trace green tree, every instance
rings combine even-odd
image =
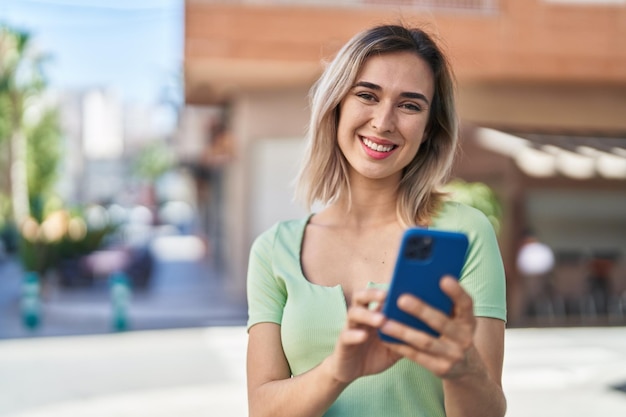
[[[56,109],[46,109],[38,120],[32,125],[26,126],[25,131],[27,139],[27,156],[26,160],[28,192],[31,215],[41,222],[44,217],[44,203],[52,192],[58,178],[58,168],[61,155],[61,131],[59,123],[58,113]]]
[[[11,196],[12,208],[12,216],[15,222],[19,223],[29,216],[28,167],[27,157],[28,146],[24,123],[24,116],[30,103],[44,91],[46,84],[43,69],[43,64],[46,57],[37,53],[31,42],[31,38],[28,32],[0,25],[0,146],[2,153],[1,168],[3,172],[3,177],[9,180],[0,185],[3,192]]]
[[[502,212],[502,206],[495,192],[487,185],[481,182],[473,182],[469,183],[459,179],[454,179],[446,185],[445,190],[451,194],[451,199],[471,206],[483,212],[491,223],[496,233],[500,231]]]
[[[156,180],[162,175],[174,167],[175,163],[175,158],[170,148],[164,142],[153,142],[145,147],[136,157],[133,162],[133,171],[136,176],[147,181],[152,182]]]

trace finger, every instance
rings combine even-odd
[[[393,320],[387,320],[381,328],[381,332],[398,340],[402,341],[411,347],[411,349],[418,349],[424,351],[431,351],[435,338],[422,331]],[[392,345],[402,346],[402,344],[392,343]]]
[[[447,338],[436,338],[431,335],[394,321],[389,320],[381,329],[384,333],[389,335],[406,343],[403,344],[393,343],[384,343],[394,352],[421,364],[425,365],[426,361],[432,365],[433,362],[450,363],[456,363],[463,360],[465,355],[464,350],[464,345],[454,342]]]
[[[416,363],[431,371],[435,375],[442,378],[448,376],[459,361],[463,361],[463,354],[461,351],[457,356],[458,359],[452,359],[446,355],[436,355],[429,352],[414,349],[410,346],[401,344],[392,344],[386,344],[391,351]]]
[[[460,345],[466,347],[472,344],[476,325],[476,320],[473,309],[473,301],[471,297],[463,288],[456,279],[449,277],[444,277],[440,285],[442,289],[453,300],[453,305],[452,320],[447,322],[441,332],[441,334],[454,340]]]
[[[403,311],[413,316],[418,318],[434,330],[440,333],[446,324],[450,319],[445,313],[414,296],[409,294],[403,294],[398,298],[397,305]]]
[[[367,326],[371,327],[378,328],[383,324],[385,320],[385,316],[381,312],[376,310],[372,310],[365,306],[356,305],[351,307],[348,311],[347,317],[347,321],[348,327],[363,326]]]
[[[470,295],[465,291],[457,280],[449,276],[444,276],[440,283],[440,287],[444,293],[448,295],[453,302],[454,308],[453,307],[454,316],[459,317],[473,317],[473,301]]]
[[[355,292],[352,298],[352,305],[357,305],[361,306],[368,307],[373,303],[381,303],[385,300],[386,296],[386,291],[380,289],[372,288],[369,288],[361,290]]]
[[[398,305],[400,309],[418,318],[431,328],[437,332],[443,337],[458,341],[465,345],[471,340],[475,326],[475,318],[473,314],[472,301],[470,296],[456,283],[454,279],[450,279],[454,282],[450,283],[460,290],[456,300],[452,299],[453,303],[457,302],[461,305],[454,304],[452,316],[449,316],[440,310],[431,306],[420,299],[408,294],[401,295],[398,300]]]
[[[339,338],[341,343],[348,346],[355,345],[362,343],[366,341],[368,337],[368,333],[365,329],[353,328],[351,329],[346,329],[342,331]]]

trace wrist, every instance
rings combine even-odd
[[[453,372],[447,376],[443,377],[444,381],[473,384],[490,378],[486,368],[477,351],[473,348],[468,351],[461,367],[457,368],[456,372]]]
[[[329,355],[320,365],[320,369],[325,380],[333,387],[337,389],[342,390],[346,388],[353,380],[346,378],[338,372],[338,367],[334,364],[334,360],[333,355]]]

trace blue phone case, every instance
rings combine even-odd
[[[389,318],[403,323],[438,337],[437,332],[432,329],[420,320],[400,310],[397,306],[397,300],[400,295],[407,293],[411,293],[449,315],[452,308],[452,302],[448,296],[441,291],[439,284],[442,277],[448,275],[458,278],[465,263],[468,241],[466,235],[456,232],[417,228],[410,228],[404,233],[394,272],[385,304],[382,312]],[[385,341],[400,343],[402,342],[379,331],[381,339]]]

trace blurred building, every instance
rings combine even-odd
[[[74,204],[83,204],[109,202],[125,203],[130,205],[141,202],[139,185],[132,175],[132,160],[148,145],[157,141],[165,142],[172,134],[175,124],[170,111],[162,106],[124,103],[115,90],[108,88],[94,88],[81,91],[66,91],[59,95],[59,106],[64,139],[62,165],[59,186],[59,191],[63,198]]]
[[[93,89],[84,91],[67,91],[59,94],[59,105],[62,129],[64,137],[62,165],[58,189],[63,198],[74,204],[104,201],[119,192],[123,183],[124,171],[122,156],[124,149],[122,107],[119,98],[114,91],[105,89]]]
[[[613,296],[626,292],[626,95],[626,4],[623,0],[387,0],[337,0],[331,1],[281,0],[186,0],[184,72],[185,76],[185,105],[178,142],[184,161],[194,168],[199,190],[204,191],[206,224],[219,241],[235,291],[243,291],[249,246],[256,235],[276,221],[305,214],[303,209],[291,203],[291,183],[296,173],[308,116],[307,91],[335,51],[357,32],[375,24],[402,22],[423,26],[441,39],[450,56],[457,76],[459,109],[463,124],[462,150],[454,176],[489,184],[499,196],[506,210],[499,239],[507,270],[511,323],[523,315],[521,301],[524,284],[514,265],[523,230],[530,228],[555,251],[557,262],[548,291],[552,291],[549,309],[555,313],[571,302],[594,313],[598,310],[587,296],[588,262],[594,255],[613,259],[610,275]],[[623,319],[624,299],[613,300]]]

